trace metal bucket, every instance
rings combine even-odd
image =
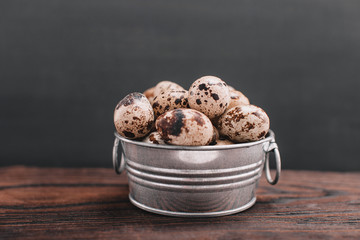
[[[255,142],[216,146],[182,146],[160,145],[131,140],[124,138],[115,132],[115,140],[113,150],[113,162],[115,170],[119,175],[126,167],[129,184],[129,199],[136,206],[147,211],[165,215],[187,217],[204,217],[228,215],[243,211],[255,204],[256,199],[255,191],[265,163],[265,174],[269,184],[276,184],[279,178],[281,167],[280,156],[273,131],[269,131],[265,139]],[[269,163],[269,154],[272,150],[275,154],[276,166],[276,175],[274,179],[270,176]],[[121,160],[118,159],[118,149],[120,141],[122,148]]]

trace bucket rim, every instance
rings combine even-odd
[[[199,151],[220,150],[230,149],[241,148],[245,148],[260,144],[274,140],[275,136],[274,132],[270,129],[269,130],[265,138],[257,141],[244,143],[236,143],[229,145],[223,145],[215,146],[217,145],[196,146],[192,146],[172,145],[156,144],[143,142],[129,139],[125,138],[115,131],[114,133],[115,137],[123,142],[129,143],[135,145],[144,147],[161,149],[174,150],[186,150]]]

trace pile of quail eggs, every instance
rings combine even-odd
[[[269,131],[269,118],[263,109],[251,104],[246,96],[225,83],[224,81],[217,77],[213,76],[205,76],[198,79],[192,84],[188,90],[173,82],[167,81],[160,82],[155,86],[147,90],[143,93],[134,92],[129,94],[118,103],[115,109],[114,116],[114,122],[117,132],[125,138],[137,140],[149,143],[191,146],[214,145],[225,145],[255,141],[263,139]]]

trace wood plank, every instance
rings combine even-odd
[[[257,203],[247,211],[230,216],[213,218],[177,218],[158,215],[146,212],[135,207],[129,201],[126,175],[116,176],[112,169],[77,169],[41,168],[15,166],[0,168],[0,239],[71,239],[75,238],[88,239],[92,238],[109,239],[113,238],[122,239],[222,239],[285,238],[312,239],[360,239],[360,172],[349,172],[345,173],[329,172],[295,171],[287,170],[283,171],[279,184],[271,187],[262,176],[257,193]]]

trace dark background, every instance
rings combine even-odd
[[[113,140],[113,110],[118,101],[128,93],[135,91],[143,91],[162,80],[174,81],[188,88],[192,82],[202,75],[216,75],[248,96],[252,103],[262,107],[268,114],[281,151],[284,168],[328,170],[360,170],[359,148],[360,120],[359,106],[360,96],[360,0],[343,0],[223,1],[179,1],[61,0],[57,1],[51,0],[0,0],[0,166],[19,164],[45,166],[90,167],[111,167],[111,155]]]

